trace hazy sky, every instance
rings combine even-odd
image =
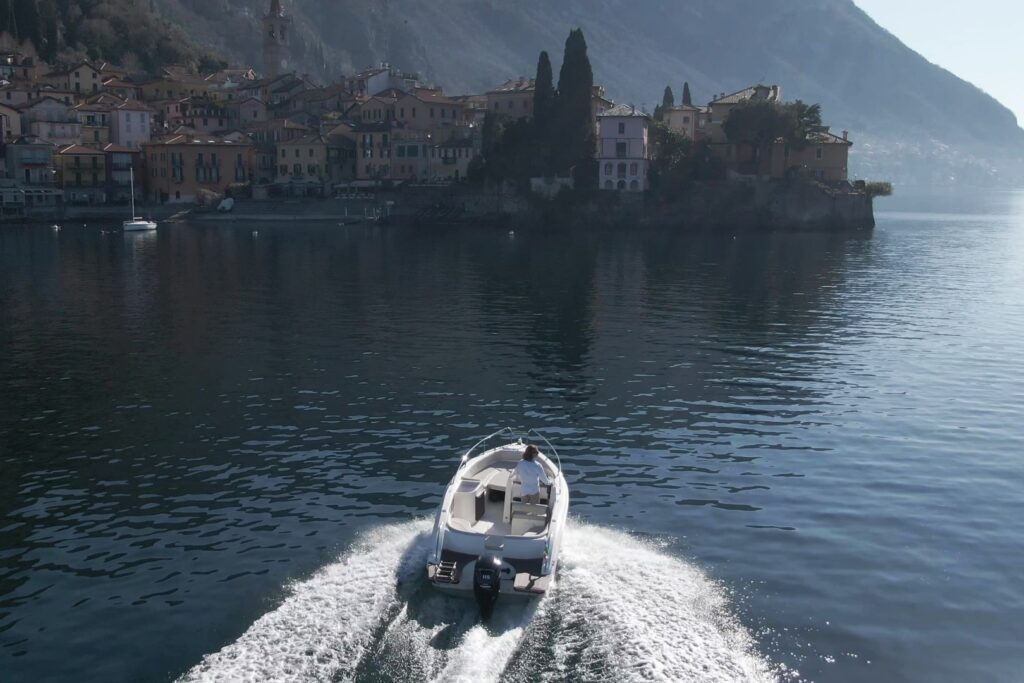
[[[1024,41],[1024,3],[1019,0],[898,0],[853,0],[874,20],[928,60],[941,66],[992,95],[1016,114],[1019,125],[1024,123]]]

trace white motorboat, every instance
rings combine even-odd
[[[154,230],[158,227],[156,222],[139,217],[135,215],[134,178],[133,168],[130,172],[131,188],[131,219],[123,221],[122,225],[124,231],[137,231]]]
[[[548,440],[534,430],[521,437],[507,427],[483,439],[465,453],[454,476],[448,485],[434,523],[432,548],[427,564],[427,578],[434,587],[447,592],[475,597],[485,618],[489,616],[499,596],[535,597],[544,595],[553,583],[562,538],[568,516],[569,492],[557,452]],[[543,469],[552,484],[541,487],[539,504],[522,502],[521,483],[514,474],[532,435],[546,446],[547,452],[540,450],[534,459]],[[492,447],[483,450],[485,444],[496,444]]]

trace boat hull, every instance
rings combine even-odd
[[[157,223],[150,221],[125,221],[123,224],[123,231],[128,232],[140,231],[157,230]]]

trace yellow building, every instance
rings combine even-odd
[[[771,156],[771,174],[775,179],[795,175],[814,178],[827,182],[838,182],[848,180],[848,160],[849,150],[853,144],[848,138],[848,133],[844,130],[841,137],[836,136],[826,129],[809,134],[805,145],[796,148],[781,141],[776,143]]]
[[[56,157],[59,187],[64,191],[65,203],[97,204],[106,202],[106,160],[104,150],[78,145],[70,145],[58,151]]]
[[[314,134],[293,140],[277,143],[277,183],[287,185],[294,194],[319,194],[330,180],[328,158],[328,141],[323,135]]]

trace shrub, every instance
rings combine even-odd
[[[873,181],[864,183],[864,190],[869,197],[890,196],[893,192],[893,187],[891,182],[885,181]]]

